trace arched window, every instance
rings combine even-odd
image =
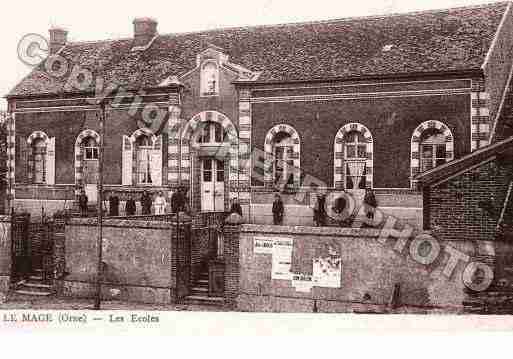
[[[227,132],[223,128],[221,124],[217,122],[208,121],[200,123],[200,131],[198,135],[198,143],[207,144],[218,144],[227,141]]]
[[[43,138],[38,138],[33,141],[31,151],[32,149],[32,163],[33,183],[40,184],[46,183],[46,154],[47,150],[46,146],[46,142]]]
[[[152,170],[151,158],[153,148],[152,144],[152,140],[150,136],[144,135],[140,135],[136,140],[136,150],[137,172],[137,180],[139,184],[151,184],[153,183],[151,174]]]
[[[420,148],[420,171],[423,172],[438,166],[446,162],[446,142],[445,137],[439,130],[435,129],[431,129],[423,132],[421,137]]]
[[[348,123],[339,129],[335,137],[334,146],[334,186],[337,188],[344,188],[350,190],[359,190],[367,188],[373,188],[373,138],[369,129],[365,126],[359,123]]]
[[[265,156],[264,179],[265,184],[269,186],[277,185],[300,186],[300,139],[297,131],[292,126],[285,124],[279,124],[270,129],[266,136],[264,146]]]
[[[414,187],[415,183],[414,177],[422,172],[429,170],[452,160],[454,156],[454,139],[451,131],[448,126],[437,120],[431,120],[422,123],[413,131],[411,142],[411,186]]]
[[[206,61],[208,62],[203,63],[201,70],[201,95],[216,95],[219,91],[219,75],[218,66],[215,62],[211,61]]]

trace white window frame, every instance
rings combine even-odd
[[[364,189],[366,184],[367,151],[367,143],[362,133],[358,130],[354,130],[349,132],[345,135],[344,144],[344,164],[345,168],[344,175],[344,188],[348,189],[348,177],[352,178],[353,188],[349,188],[352,190],[356,190],[361,189],[359,185],[362,180],[364,183]],[[360,182],[356,184],[354,179],[358,176],[352,175],[348,173],[348,165],[352,162],[358,162],[363,163],[364,169],[363,173],[360,179]],[[348,146],[354,146],[355,156],[351,157],[348,154]],[[364,153],[363,157],[358,157],[358,150],[361,145],[364,149]],[[354,135],[352,134],[356,134],[354,142],[347,142],[348,137]],[[361,141],[359,137],[364,138]]]
[[[136,175],[138,185],[153,185],[152,172],[151,155],[153,148],[151,137],[146,135],[142,135],[135,140],[140,141],[142,136],[143,137],[149,140],[150,145],[139,145],[139,143],[136,143],[136,165],[137,177]],[[145,160],[146,165],[144,171],[141,171],[141,159],[143,151],[145,155],[146,153]]]
[[[88,137],[83,140],[84,146],[84,160],[99,160],[99,147],[96,141],[93,137]],[[96,143],[96,146],[88,146],[84,143],[91,139]],[[88,149],[92,155],[93,156],[88,156]]]
[[[421,173],[439,166],[446,163],[447,152],[445,139],[443,135],[440,131],[438,131],[424,140],[420,140],[419,147],[419,164]],[[431,157],[424,157],[424,146],[429,146],[431,150]],[[437,147],[443,147],[444,151],[444,157],[437,157]],[[426,162],[430,162],[430,167],[426,166]],[[437,162],[441,161],[441,163]],[[432,138],[437,137],[434,139]]]
[[[200,123],[200,129],[197,142],[201,145],[209,146],[210,145],[217,145],[225,143],[227,140],[227,136],[228,136],[227,132],[223,127],[221,123],[213,121],[208,121]],[[221,141],[216,141],[216,134],[217,130],[221,131]],[[208,136],[208,142],[203,140]],[[207,128],[208,130],[208,134],[205,133]]]
[[[46,184],[47,180],[47,159],[46,161],[47,153],[47,144],[45,140],[41,138],[38,138],[33,141],[31,145],[32,157],[32,183],[37,184]],[[40,173],[36,171],[36,162],[40,162],[36,160],[36,149],[42,149],[42,153],[37,155],[41,157],[40,161],[42,164],[42,179],[38,181],[36,173]],[[43,146],[37,146],[38,143],[43,143]]]

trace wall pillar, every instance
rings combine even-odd
[[[191,274],[191,234],[191,218],[183,212],[181,212],[178,219],[175,218],[172,223],[172,229],[171,233],[172,239],[172,251],[173,255],[172,262],[172,271],[174,272],[176,281],[174,297],[172,292],[171,294],[171,298],[175,297],[175,302],[180,302],[183,298],[189,294]]]
[[[242,217],[237,214],[232,214],[226,219],[224,229],[224,239],[223,254],[225,265],[224,281],[225,285],[224,292],[226,304],[234,308],[240,291],[239,279],[240,280],[239,248],[240,238],[240,225],[242,222]]]
[[[251,157],[252,159],[251,153],[252,149],[251,144],[251,135],[252,125],[250,100],[251,94],[250,90],[243,89],[239,91],[239,135],[238,148],[237,189],[233,188],[232,191],[238,195],[239,201],[243,208],[250,206],[251,202]]]
[[[169,100],[169,109],[168,132],[168,149],[167,168],[168,166],[167,181],[168,185],[172,188],[177,188],[180,183],[180,140],[182,129],[182,121],[180,117],[181,110],[179,106],[180,104],[180,99],[178,94],[171,94]]]
[[[10,208],[8,207],[13,207],[13,203],[15,198],[15,113],[10,113],[7,118],[7,164],[6,162],[7,171],[6,206],[7,207],[5,213],[10,213]]]
[[[471,152],[477,149],[488,145],[490,140],[490,133],[491,129],[490,122],[490,117],[488,105],[489,99],[489,94],[485,90],[485,86],[483,78],[478,80],[472,80],[471,91]]]

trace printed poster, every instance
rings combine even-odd
[[[292,285],[296,290],[298,292],[303,292],[307,293],[311,292],[311,290],[314,284],[312,275],[303,273],[302,273],[297,272],[293,274],[292,281]]]
[[[274,238],[273,252],[272,257],[272,269],[271,278],[273,279],[292,280],[291,266],[292,260],[293,238]]]
[[[254,237],[254,254],[273,254],[274,240],[273,238],[261,237]]]
[[[322,258],[315,258],[313,261],[313,268],[314,284],[315,286],[333,288],[341,288],[341,271],[342,261],[339,256],[329,256]]]

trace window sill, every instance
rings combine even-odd
[[[202,93],[201,92],[200,97],[218,97],[219,95],[219,93],[217,92],[214,92],[210,93]]]

